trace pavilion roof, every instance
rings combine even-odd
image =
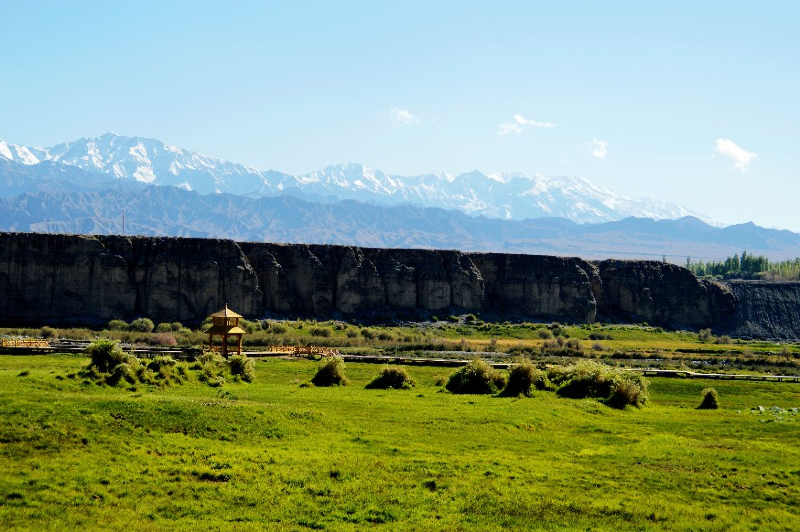
[[[214,325],[207,330],[205,334],[213,334],[217,335],[224,334],[247,334],[241,327],[236,326]]]
[[[211,317],[216,317],[237,318],[242,318],[243,316],[233,311],[228,308],[226,303],[225,308],[211,315]]]

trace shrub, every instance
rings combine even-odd
[[[109,330],[118,331],[125,331],[129,330],[129,324],[122,320],[117,319],[109,321],[108,326]]]
[[[316,386],[324,387],[331,386],[343,386],[347,384],[347,379],[345,373],[345,365],[343,359],[337,356],[333,356],[322,360],[320,366],[311,381]]]
[[[467,323],[473,323],[477,321],[477,316],[476,318],[475,314],[469,314],[465,317],[464,321]]]
[[[131,331],[147,333],[152,332],[155,326],[152,320],[148,318],[137,318],[131,322],[129,328]]]
[[[591,340],[611,340],[613,339],[612,335],[606,333],[598,332],[592,332],[589,336],[590,341]]]
[[[231,373],[234,377],[238,376],[242,380],[246,382],[252,382],[255,377],[255,372],[254,361],[245,355],[231,355],[227,361]]]
[[[148,340],[149,345],[171,346],[177,346],[178,342],[173,335],[169,333],[162,332],[160,333],[154,333]]]
[[[713,339],[713,335],[711,331],[711,329],[707,328],[705,329],[701,329],[698,334],[698,338],[701,342],[706,343],[712,340]]]
[[[537,333],[538,337],[542,339],[551,339],[553,336],[549,329],[539,329]]]
[[[648,382],[640,375],[607,366],[594,362],[585,361],[568,367],[555,367],[548,371],[548,376],[557,388],[557,393],[563,397],[576,398],[595,398],[608,405],[617,408],[623,408],[627,405],[642,407],[648,399]]]
[[[112,369],[110,375],[105,380],[106,383],[110,385],[115,386],[126,381],[129,384],[136,384],[138,381],[136,370],[138,369],[138,361],[132,363],[122,363],[117,365]]]
[[[446,384],[446,389],[452,393],[461,394],[495,394],[506,385],[504,376],[483,360],[479,358],[475,358],[466,365],[451,374]]]
[[[383,341],[393,341],[395,340],[394,336],[387,332],[383,331],[382,331],[377,335],[378,340]]]
[[[310,330],[310,334],[315,337],[323,337],[327,338],[332,336],[332,332],[329,328],[323,327],[312,327]]]
[[[364,329],[361,329],[360,333],[362,337],[368,340],[374,339],[375,338],[375,334],[373,330],[366,328],[362,328]]]
[[[164,333],[173,332],[173,327],[171,323],[159,323],[155,328],[155,332],[158,333]]]
[[[414,383],[403,367],[390,367],[388,366],[381,369],[380,373],[365,386],[368,389],[409,389],[413,387]]]
[[[112,340],[97,340],[88,346],[87,351],[91,359],[90,366],[96,368],[98,372],[107,373],[116,366],[126,361],[126,356],[123,352],[118,343]]]
[[[701,393],[703,398],[701,403],[697,409],[719,409],[718,392],[713,388],[705,388]]]
[[[728,345],[732,343],[732,340],[730,336],[724,335],[722,336],[717,338],[716,343],[719,344]]]
[[[43,338],[47,339],[52,338],[56,336],[56,330],[50,327],[46,326],[45,326],[40,329],[39,335]]]
[[[359,332],[357,330],[353,329],[347,329],[346,334],[345,332],[346,337],[351,339],[355,338],[359,336]]]
[[[520,395],[531,396],[534,389],[542,390],[548,389],[550,385],[545,373],[536,368],[530,361],[523,359],[512,366],[509,372],[508,381],[500,395],[507,397],[515,397]]]

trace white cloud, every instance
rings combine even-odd
[[[419,118],[414,115],[406,109],[392,108],[389,112],[391,119],[392,124],[396,126],[411,125],[415,125],[420,123]]]
[[[591,155],[596,158],[600,159],[604,159],[607,154],[608,148],[608,143],[605,141],[599,140],[593,137],[591,141],[587,145],[590,149]]]
[[[547,128],[556,127],[556,124],[548,122],[540,122],[530,119],[528,119],[518,114],[514,116],[514,121],[509,123],[499,124],[497,134],[500,135],[507,135],[511,133],[519,134],[523,132],[524,128],[529,127],[540,127]]]
[[[738,169],[742,172],[747,172],[750,162],[758,155],[753,152],[748,152],[729,139],[718,138],[716,141],[715,153],[729,160],[734,163],[734,167]]]

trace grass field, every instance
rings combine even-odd
[[[565,400],[549,392],[538,392],[530,399],[451,395],[435,384],[451,369],[418,366],[408,369],[418,384],[413,390],[385,391],[363,389],[380,367],[366,364],[347,364],[350,386],[331,388],[304,387],[318,366],[309,360],[259,359],[255,382],[213,388],[199,382],[159,389],[140,386],[134,391],[88,384],[72,376],[88,362],[84,356],[47,356],[0,356],[0,521],[2,530],[385,530],[389,531],[626,530],[797,530],[800,526],[800,412],[773,413],[768,407],[800,408],[800,385],[785,383],[652,379],[649,403],[642,409],[615,410],[592,400]],[[697,411],[703,387],[716,387],[723,407],[718,411]]]

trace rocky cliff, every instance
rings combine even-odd
[[[785,334],[800,329],[800,325],[774,325],[781,309],[764,310],[762,302],[775,295],[797,315],[800,301],[800,285],[792,290],[767,286],[757,290],[699,280],[682,267],[651,261],[605,261],[594,263],[575,258],[492,253],[463,253],[455,251],[360,248],[343,246],[239,243],[228,240],[0,233],[0,319],[7,323],[81,322],[96,323],[147,316],[156,321],[197,322],[226,304],[251,319],[268,315],[330,317],[404,316],[470,312],[585,323],[601,319],[643,322],[671,327],[695,328],[714,327],[739,334],[748,320],[760,323],[762,328],[747,328],[768,335],[782,326]]]

